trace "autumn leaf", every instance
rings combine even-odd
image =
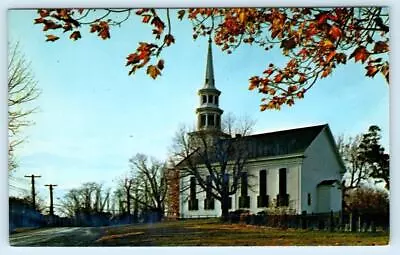
[[[350,56],[350,58],[354,57],[356,62],[360,60],[363,64],[369,56],[370,54],[366,49],[366,47],[362,46],[357,47],[354,51]]]
[[[288,87],[288,92],[291,93],[296,92],[294,91],[298,90],[298,87],[295,85],[291,86]]]
[[[99,30],[98,34],[103,40],[110,38],[109,27],[108,23],[106,21],[103,21],[99,22],[100,32]]]
[[[144,23],[148,23],[150,21],[151,17],[151,15],[143,15],[142,23],[143,22]]]
[[[286,102],[286,104],[290,106],[294,105],[294,100],[290,98],[290,100],[289,98]]]
[[[63,27],[59,24],[57,24],[53,22],[48,20],[44,20],[44,22],[42,22],[46,25],[43,27],[43,31],[52,30],[53,30]]]
[[[171,34],[167,34],[164,38],[164,42],[165,42],[167,46],[170,46],[170,44],[175,43],[175,39],[174,38]]]
[[[301,84],[302,84],[306,82],[306,78],[304,74],[300,75],[298,82]]]
[[[331,40],[327,39],[325,39],[324,41],[323,39],[322,45],[323,47],[329,49],[329,48],[333,48],[334,46]]]
[[[37,24],[44,23],[44,20],[46,19],[44,19],[42,17],[34,19],[34,24]]]
[[[257,76],[253,76],[255,77],[252,77],[248,80],[250,80],[249,90],[253,90],[253,89],[258,87],[260,81],[258,77]]]
[[[268,93],[273,96],[274,95],[276,94],[276,90],[271,88],[271,89],[268,90]]]
[[[346,64],[347,58],[346,54],[342,53],[337,53],[335,56],[336,59],[338,63],[341,63]]]
[[[182,10],[178,11],[178,19],[182,20],[185,14],[185,10]]]
[[[258,84],[254,83],[250,83],[248,90],[252,90],[258,87]]]
[[[77,40],[81,38],[81,35],[79,31],[74,31],[70,36],[69,38],[73,40]]]
[[[47,38],[46,41],[50,41],[53,42],[59,39],[59,37],[54,35],[46,35]]]
[[[284,40],[281,42],[281,46],[279,47],[286,49],[290,49],[288,50],[295,48],[296,46],[296,42],[294,38],[290,38],[292,39]]]
[[[159,75],[161,75],[161,73],[159,69],[155,66],[153,65],[149,65],[151,66],[148,66],[147,70],[147,74],[154,79],[157,79],[155,78]]]
[[[325,68],[322,73],[321,78],[327,77],[331,72],[332,69],[330,68]]]
[[[274,78],[274,82],[276,83],[280,83],[282,80],[283,79],[283,75],[281,73],[277,74]]]
[[[267,104],[263,104],[261,105],[260,106],[260,111],[265,111],[268,107],[268,105]]]
[[[379,41],[375,43],[373,50],[374,53],[381,53],[388,52],[389,50],[389,45],[387,43],[382,41]]]
[[[268,76],[272,74],[274,72],[273,68],[270,68],[266,69],[263,73],[268,75]]]
[[[336,40],[341,37],[342,33],[341,29],[334,25],[333,25],[330,30],[329,33],[330,36],[335,40]]]
[[[72,30],[72,25],[69,23],[68,23],[64,25],[63,28],[64,30],[63,31],[64,33],[68,31]]]
[[[157,16],[153,18],[151,22],[151,24],[155,26],[156,27],[158,31],[162,32],[165,26],[161,19]]]
[[[326,58],[326,63],[329,63],[336,54],[336,51],[331,51],[330,53]]]
[[[388,84],[389,82],[389,66],[388,64],[384,64],[381,68],[381,70],[380,70],[382,74],[383,74]]]
[[[139,57],[136,53],[131,53],[133,54],[128,55],[127,59],[126,57],[127,61],[126,66],[134,64],[138,64],[136,63],[140,62],[140,58]]]
[[[164,66],[164,60],[160,59],[157,64],[157,68],[160,70],[163,70]]]
[[[374,75],[380,70],[375,66],[369,65],[366,67],[365,68],[367,71],[366,76],[372,77],[376,76]]]
[[[97,24],[91,24],[91,27],[90,32],[93,33],[99,31],[101,29],[99,25]]]
[[[49,10],[45,9],[41,9],[39,10],[38,11],[39,15],[43,18],[49,16]]]
[[[328,17],[327,12],[323,12],[321,13],[316,16],[315,17],[316,22],[317,20],[318,25],[320,25],[326,22],[326,21]]]
[[[304,92],[301,91],[297,93],[297,97],[300,98],[304,98]]]
[[[239,14],[239,20],[241,23],[245,23],[247,20],[247,16],[246,11],[241,11]]]

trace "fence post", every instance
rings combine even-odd
[[[349,220],[350,230],[351,232],[355,232],[354,216],[353,213],[350,213],[349,216]]]
[[[307,211],[302,211],[301,218],[300,217],[301,223],[301,225],[302,229],[306,229],[307,227],[306,217]]]
[[[334,221],[333,212],[331,209],[330,218],[330,232],[333,232],[334,230]]]
[[[376,232],[376,228],[375,223],[374,221],[371,221],[371,226],[370,224],[371,232],[375,233]]]

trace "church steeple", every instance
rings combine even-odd
[[[211,37],[208,42],[207,62],[206,65],[205,81],[204,85],[198,92],[200,99],[200,106],[196,109],[197,119],[197,131],[221,131],[221,116],[224,111],[219,108],[219,97],[221,93],[215,86],[214,72],[213,68],[212,45]]]
[[[212,45],[211,47],[212,42],[211,38],[209,38],[208,43],[208,50],[206,68],[205,81],[204,88],[215,88],[214,73],[213,66],[212,49]]]

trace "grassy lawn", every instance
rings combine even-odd
[[[328,232],[312,230],[278,229],[259,226],[255,226],[238,224],[223,224],[214,218],[213,220],[197,220],[175,221],[141,225],[116,227],[106,229],[103,236],[96,241],[94,245],[105,246],[265,246],[324,245],[328,246],[349,245],[387,245],[389,240],[389,234],[381,232],[373,233],[356,233]]]

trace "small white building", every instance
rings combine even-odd
[[[337,212],[342,210],[342,196],[340,188],[340,182],[345,169],[328,124],[320,125],[240,137],[246,144],[249,154],[240,182],[240,186],[234,195],[230,195],[230,211],[241,209],[248,210],[252,213],[256,213],[272,207],[285,207],[297,215],[303,212],[312,213],[318,213]],[[197,132],[225,135],[225,139],[236,139],[221,133],[221,116],[223,112],[219,107],[219,97],[221,93],[215,86],[214,79],[211,46],[210,42],[208,50],[205,83],[204,87],[199,90],[200,104],[196,111],[197,117]],[[183,218],[202,217],[221,217],[221,208],[219,200],[207,198],[206,192],[196,183],[196,178],[192,176],[187,176],[179,179],[179,187],[189,186],[179,192],[179,216]]]

